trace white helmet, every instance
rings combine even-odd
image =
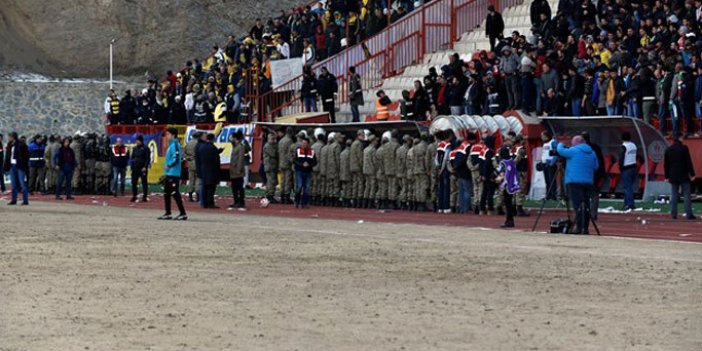
[[[317,137],[320,135],[324,136],[326,133],[324,129],[320,127],[319,127],[314,130],[314,136]]]
[[[391,131],[387,131],[382,134],[382,138],[380,139],[390,141],[392,139],[392,135]]]
[[[364,140],[367,141],[372,133],[371,134],[370,130],[366,129],[364,131],[363,129],[364,136]]]
[[[330,142],[336,139],[335,138],[335,137],[337,133],[335,132],[330,132],[328,136],[327,141]]]

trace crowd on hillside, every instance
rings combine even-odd
[[[687,136],[697,134],[699,120],[702,116],[702,31],[702,1],[648,0],[635,2],[608,0],[593,2],[589,0],[560,0],[555,18],[547,0],[534,0],[530,6],[531,33],[512,32],[510,36],[504,37],[505,21],[491,6],[486,23],[485,34],[493,50],[475,53],[470,61],[463,62],[456,53],[440,72],[431,69],[423,82],[415,81],[412,94],[409,90],[403,93],[414,108],[413,115],[422,118],[430,110],[429,117],[439,114],[496,114],[512,108],[539,115],[560,116],[629,115],[652,123],[672,117],[672,132],[682,131]],[[658,123],[664,135],[668,130],[666,123]]]
[[[265,20],[257,19],[249,32],[230,35],[224,46],[214,45],[211,52],[211,57],[204,61],[196,60],[188,61],[180,71],[168,71],[164,80],[152,76],[148,77],[148,86],[138,91],[125,91],[121,97],[112,90],[103,105],[109,124],[176,124],[224,121],[235,123],[249,121],[251,113],[246,98],[247,89],[260,95],[271,89],[271,61],[290,58],[301,58],[306,67],[323,60],[379,32],[425,2],[410,0],[389,1],[383,0],[328,0],[282,12],[277,16]]]

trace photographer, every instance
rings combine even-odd
[[[566,162],[565,173],[565,181],[573,207],[576,213],[576,219],[577,229],[572,233],[577,234],[589,234],[589,225],[590,219],[589,208],[590,197],[589,193],[593,185],[595,171],[599,168],[597,157],[595,153],[582,136],[578,135],[572,138],[571,147],[567,147],[561,143],[558,144],[557,151],[560,156],[564,158]]]
[[[553,137],[552,133],[548,131],[543,131],[541,134],[541,139],[543,143],[541,159],[541,165],[537,165],[537,170],[543,171],[546,184],[546,200],[557,200],[556,195],[555,180],[557,173],[557,164],[558,156],[555,151],[558,143]]]

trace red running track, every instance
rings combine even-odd
[[[220,209],[200,209],[196,203],[185,202],[190,218],[196,217],[197,213],[208,212],[231,216],[250,215],[341,220],[390,223],[411,223],[415,224],[491,228],[498,229],[504,220],[502,216],[479,216],[475,215],[424,213],[401,211],[381,211],[366,209],[356,209],[321,207],[314,207],[307,209],[297,209],[291,205],[272,204],[267,208],[261,208],[257,198],[247,198],[247,211],[230,210],[226,208],[231,202],[230,196],[215,199]],[[597,223],[603,236],[609,236],[694,242],[702,242],[702,220],[672,220],[668,214],[656,213],[636,213],[624,214],[600,214]],[[130,197],[92,196],[76,196],[76,200],[70,202],[83,205],[101,206],[105,205],[139,209],[163,209],[163,198],[158,195],[152,195],[149,202],[129,203]],[[565,210],[545,210],[535,231],[546,232],[551,220],[566,217]],[[530,209],[531,217],[517,217],[515,231],[530,232],[535,221],[537,209]],[[33,196],[29,201],[56,202],[69,202],[54,200],[54,196]],[[596,232],[591,226],[590,231],[592,236]]]

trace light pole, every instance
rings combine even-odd
[[[112,38],[110,44],[110,55],[109,59],[110,71],[110,89],[113,89],[113,46],[116,41],[116,39]]]

